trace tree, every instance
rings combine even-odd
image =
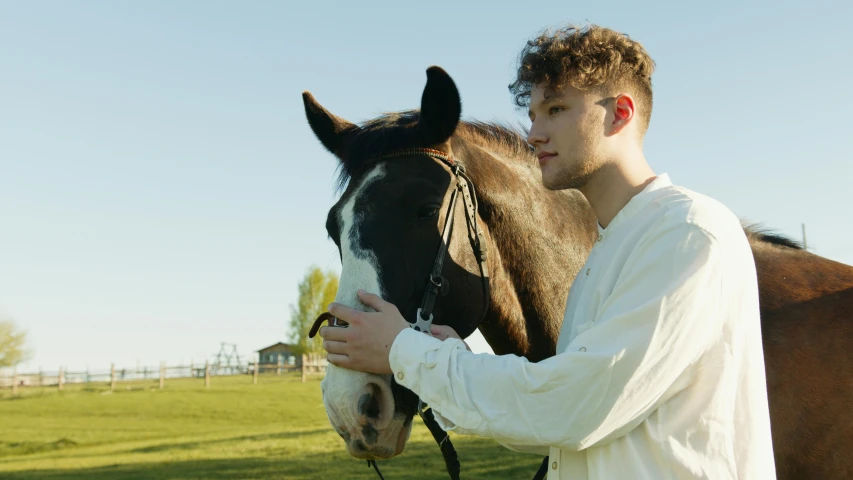
[[[307,354],[323,354],[322,340],[318,335],[313,339],[308,338],[309,330],[318,316],[327,310],[328,305],[333,302],[337,293],[339,278],[333,271],[323,272],[318,266],[311,266],[298,286],[299,295],[297,305],[291,305],[291,320],[290,329],[291,341],[294,346],[294,353],[298,355]]]
[[[24,347],[26,340],[26,332],[17,329],[14,323],[10,320],[0,319],[0,368],[15,366],[27,358],[27,352]]]

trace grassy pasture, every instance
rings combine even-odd
[[[165,480],[204,479],[327,479],[340,480],[379,479],[371,467],[348,456],[339,437],[331,429],[322,406],[318,376],[302,385],[298,375],[262,376],[258,385],[251,385],[251,376],[214,377],[208,390],[200,379],[169,379],[164,390],[157,389],[156,381],[121,383],[113,394],[105,384],[69,385],[61,393],[54,388],[23,388],[15,398],[9,390],[0,391],[0,480],[40,479],[60,480],[151,479]],[[452,435],[462,466],[462,479],[530,479],[537,469],[542,457],[514,453],[489,440]],[[379,464],[387,480],[448,479],[437,445],[419,419],[415,419],[415,428],[403,455]]]

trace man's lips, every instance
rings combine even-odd
[[[537,156],[539,160],[539,163],[542,164],[551,158],[555,156],[556,156],[556,154],[551,152],[540,152]]]

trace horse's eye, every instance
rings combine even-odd
[[[419,213],[419,219],[424,219],[434,217],[438,212],[440,207],[437,205],[427,205],[420,208]]]

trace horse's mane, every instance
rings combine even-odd
[[[340,165],[337,184],[338,189],[342,189],[352,177],[376,164],[383,153],[390,150],[404,148],[418,144],[416,127],[420,114],[417,110],[387,113],[363,123],[348,140],[344,148],[346,158]],[[458,125],[455,136],[508,158],[523,158],[535,162],[526,139],[526,132],[519,128],[514,128],[502,123],[462,120]]]
[[[744,230],[749,240],[798,250],[804,250],[803,244],[797,241],[765,228],[759,224],[744,225]]]
[[[514,128],[506,124],[497,122],[491,123],[476,121],[462,121],[457,129],[457,134],[469,141],[501,155],[506,158],[520,158],[529,159],[532,164],[536,164],[532,153],[532,149],[527,140],[527,132],[523,130]]]

